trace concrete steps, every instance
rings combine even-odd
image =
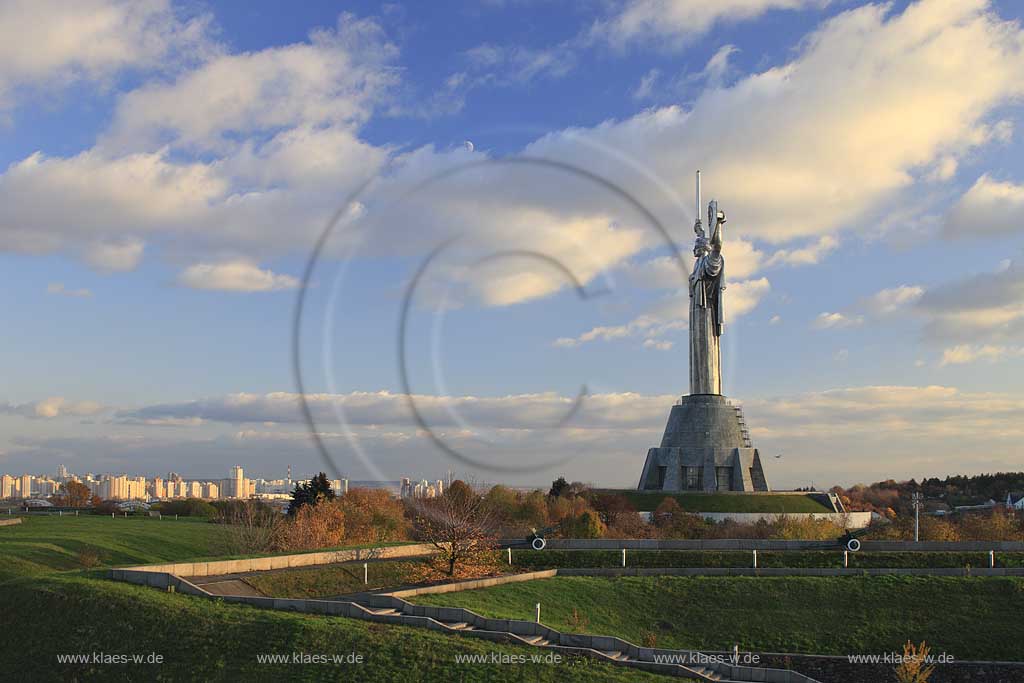
[[[478,625],[486,621],[483,617],[467,610],[461,610],[463,615],[472,619],[456,621],[434,617],[433,621],[443,626],[450,632],[465,633],[490,639],[499,634],[526,645],[584,653],[588,652],[614,664],[651,670],[651,666],[658,666],[648,659],[634,659],[622,650],[589,648],[571,645],[567,646],[561,644],[561,637],[574,634],[563,634],[554,640],[543,635],[524,635],[506,631],[489,631]],[[749,678],[731,679],[712,668],[696,665],[671,664],[666,662],[656,671],[704,683],[750,683],[754,681],[781,680],[776,678],[766,679],[764,669]],[[392,607],[381,607],[379,602],[360,605],[369,613],[376,616],[393,617],[397,623],[402,623],[401,617],[416,614],[416,606],[396,597]],[[814,681],[795,673],[795,677],[784,679],[795,681],[801,680],[810,683]],[[672,651],[664,651],[667,656]]]
[[[450,628],[456,630],[466,631],[475,630],[475,626],[472,625],[466,622],[441,622]]]
[[[619,661],[629,661],[629,657],[625,655],[620,651],[600,651],[606,656],[612,659]]]

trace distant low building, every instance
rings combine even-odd
[[[1006,504],[1007,508],[1018,510],[1024,510],[1024,492],[1012,492],[1007,495]]]

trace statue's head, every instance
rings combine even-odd
[[[709,240],[703,236],[698,236],[695,241],[693,253],[696,258],[699,258],[710,251]]]

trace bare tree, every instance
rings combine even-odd
[[[280,514],[268,505],[256,500],[246,500],[242,501],[234,501],[222,511],[220,520],[223,524],[225,530],[220,539],[229,554],[250,554],[266,552],[272,549],[278,538],[283,521]]]
[[[443,495],[435,498],[418,500],[413,504],[415,508],[414,528],[419,538],[430,543],[438,549],[440,558],[444,563],[447,576],[454,576],[459,566],[478,556],[484,551],[493,549],[495,517],[493,507],[480,495],[464,482],[455,481]]]

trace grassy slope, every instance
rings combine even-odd
[[[144,517],[112,518],[102,516],[84,515],[79,517],[33,516],[25,517],[20,525],[0,527],[0,581],[20,575],[82,568],[78,554],[85,549],[96,549],[103,565],[119,565],[149,563],[196,558],[210,555],[222,528],[202,520],[183,518],[176,520],[158,520]]]
[[[640,511],[654,511],[666,497],[674,497],[684,510],[695,512],[752,512],[785,513],[830,512],[832,511],[809,496],[785,495],[754,495],[687,493],[669,493],[661,492],[651,493],[634,490],[617,490],[607,489],[600,492],[617,494],[625,497]]]
[[[535,654],[542,651],[499,645],[467,637],[447,636],[416,628],[372,624],[351,619],[305,615],[233,605],[90,578],[66,575],[17,580],[3,585],[3,614],[14,629],[7,629],[0,649],[6,670],[19,672],[19,680],[109,680],[122,677],[133,680],[283,680],[420,681],[649,681],[665,679],[586,661],[572,665],[467,665],[454,662],[456,654]],[[56,654],[77,652],[136,653],[156,652],[165,656],[163,666],[57,665]],[[270,665],[257,663],[257,653],[289,654],[293,652],[334,655],[355,652],[366,657],[363,665]]]
[[[848,554],[849,568],[900,568],[905,567],[944,568],[987,567],[989,560],[988,552],[912,552],[863,551]],[[627,554],[627,566],[632,567],[665,568],[684,567],[722,567],[749,568],[752,562],[752,553],[748,551],[664,551],[630,550]],[[539,551],[516,549],[512,552],[514,569],[522,571],[555,568],[621,568],[622,556],[620,550],[549,550]],[[843,552],[838,550],[824,551],[758,551],[758,567],[774,567],[803,568],[807,567],[838,568],[843,567]],[[1024,567],[1024,552],[1000,552],[995,555],[997,567]]]
[[[1019,614],[1024,608],[1024,578],[884,577],[750,577],[627,577],[621,578],[563,577],[477,590],[414,598],[421,603],[464,607],[497,618],[531,619],[535,603],[541,602],[544,623],[556,628],[619,636],[639,644],[646,633],[656,633],[658,647],[727,650],[736,642],[741,649],[836,654],[900,651],[906,639],[927,640],[936,652],[947,652],[959,659],[1024,660],[1024,632],[1008,628],[1000,615]],[[574,606],[588,622],[585,628],[571,629],[567,624]]]
[[[17,671],[19,680],[45,681],[74,680],[293,680],[414,681],[632,681],[665,680],[648,674],[586,661],[576,664],[469,665],[454,663],[456,654],[532,655],[541,652],[530,648],[496,645],[469,637],[448,636],[414,628],[371,624],[351,619],[297,614],[232,605],[103,579],[104,572],[75,570],[82,546],[98,547],[106,564],[158,562],[191,559],[208,555],[218,527],[200,522],[91,517],[35,517],[18,526],[0,528],[0,658],[6,671]],[[58,665],[57,653],[95,653],[122,654],[156,652],[164,656],[164,665]],[[358,652],[366,657],[364,666],[257,664],[256,653],[289,654],[295,652],[332,655]]]
[[[265,595],[277,597],[302,598],[321,598],[335,596],[377,588],[401,586],[414,581],[412,571],[415,561],[382,561],[368,563],[368,587],[363,581],[363,562],[342,563],[316,567],[250,574],[245,580]]]

